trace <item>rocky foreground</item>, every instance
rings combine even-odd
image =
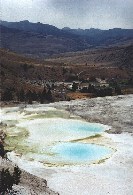
[[[33,176],[33,175],[28,173],[23,170],[22,169],[21,178],[19,185],[15,185],[13,186],[13,190],[16,191],[15,195],[58,195],[58,193],[56,193],[50,189],[47,185],[47,181],[43,179],[38,178],[40,177]],[[12,171],[15,165],[13,163],[6,159],[2,159],[0,156],[0,171],[3,167],[4,169],[9,168],[10,171]]]

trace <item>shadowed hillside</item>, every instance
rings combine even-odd
[[[71,51],[78,51],[83,50],[89,47],[89,45],[87,41],[83,41],[83,40],[80,36],[76,36],[71,34],[62,32],[62,34],[60,30],[56,31],[55,29],[55,33],[54,35],[53,31],[48,31],[48,34],[45,32],[27,31],[26,29],[25,31],[21,29],[10,28],[0,25],[1,33],[1,48],[10,49],[8,50],[12,51],[29,56],[34,57],[39,57],[44,58],[52,55],[55,54],[63,53]]]
[[[32,23],[26,20],[25,21],[15,22],[11,22],[1,21],[1,48],[10,49],[8,50],[12,51],[32,57],[46,58],[55,54],[59,54],[68,52],[72,52],[83,51],[86,49],[106,47],[110,47],[112,45],[121,45],[126,44],[133,43],[133,29],[112,29],[108,30],[92,29],[85,29],[87,30],[79,29],[70,29],[66,28],[62,29],[58,29],[57,27],[47,24],[43,24],[39,22],[37,23]]]
[[[83,65],[97,67],[109,67],[132,68],[133,62],[133,44],[128,44],[130,45],[117,46],[108,48],[88,50],[82,52],[78,52],[62,54],[56,56],[50,59],[50,61],[64,63],[69,65],[73,64],[78,65]]]
[[[115,28],[107,30],[104,30],[92,28],[83,30],[84,29],[71,29],[66,27],[62,29],[66,32],[67,32],[71,33],[75,35],[78,35],[87,37],[90,42],[93,46],[108,46],[114,44],[122,44],[122,43],[130,41],[132,39],[133,42],[133,29],[127,29]]]

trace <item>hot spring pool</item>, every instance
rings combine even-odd
[[[108,129],[108,126],[96,123],[89,123],[85,121],[81,120],[73,119],[53,118],[46,118],[44,119],[37,119],[25,122],[20,122],[20,123],[16,125],[18,129],[20,128],[24,128],[28,131],[29,135],[25,141],[31,144],[35,144],[35,143],[41,146],[41,147],[46,145],[48,141],[49,144],[54,142],[61,141],[68,141],[85,138],[96,134],[101,133],[105,130]]]
[[[69,114],[62,111],[56,109],[50,110],[52,109],[42,109],[44,108],[34,110],[33,108],[25,111],[21,113],[17,110],[13,111],[12,118],[10,122],[12,126],[7,128],[8,134],[6,141],[10,149],[14,150],[15,153],[20,154],[24,159],[29,160],[40,162],[44,164],[80,164],[89,163],[105,158],[111,154],[112,150],[106,147],[94,144],[88,144],[82,143],[82,139],[89,137],[93,135],[100,134],[106,130],[110,128],[106,125],[95,123],[89,123],[83,120],[68,118]],[[11,115],[11,112],[9,113],[5,113],[5,118],[7,121],[8,115]],[[17,115],[16,121],[12,123],[13,117],[13,113],[16,118]],[[13,162],[12,152],[9,156]],[[58,119],[55,116],[58,110]],[[78,142],[79,138],[81,141],[80,143]],[[50,114],[52,117],[51,119]],[[8,120],[8,126],[9,122]]]
[[[67,162],[74,164],[81,164],[94,162],[99,160],[105,158],[112,153],[112,149],[110,149],[106,147],[94,144],[76,143],[72,143],[68,142],[66,143],[60,143],[54,146],[51,150],[52,152],[56,154],[54,158],[55,161],[61,163],[69,163]]]

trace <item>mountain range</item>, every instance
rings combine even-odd
[[[82,51],[94,48],[105,47],[127,44],[133,43],[133,29],[124,29],[116,28],[107,30],[93,29],[71,29],[67,27],[60,29],[54,26],[47,24],[43,24],[39,22],[37,23],[32,23],[27,20],[24,21],[14,22],[1,21],[0,27],[1,31],[1,48],[8,49],[15,52],[32,57],[46,58],[58,54],[69,52],[73,52]]]

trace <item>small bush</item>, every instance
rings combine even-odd
[[[9,171],[9,169],[4,169],[6,170],[2,169],[2,171],[0,173],[0,193],[4,195],[6,192],[9,193],[11,191],[14,184],[18,185],[18,184],[20,181],[21,173],[21,169],[20,171],[19,167],[15,166],[14,168],[14,172],[11,174]]]

